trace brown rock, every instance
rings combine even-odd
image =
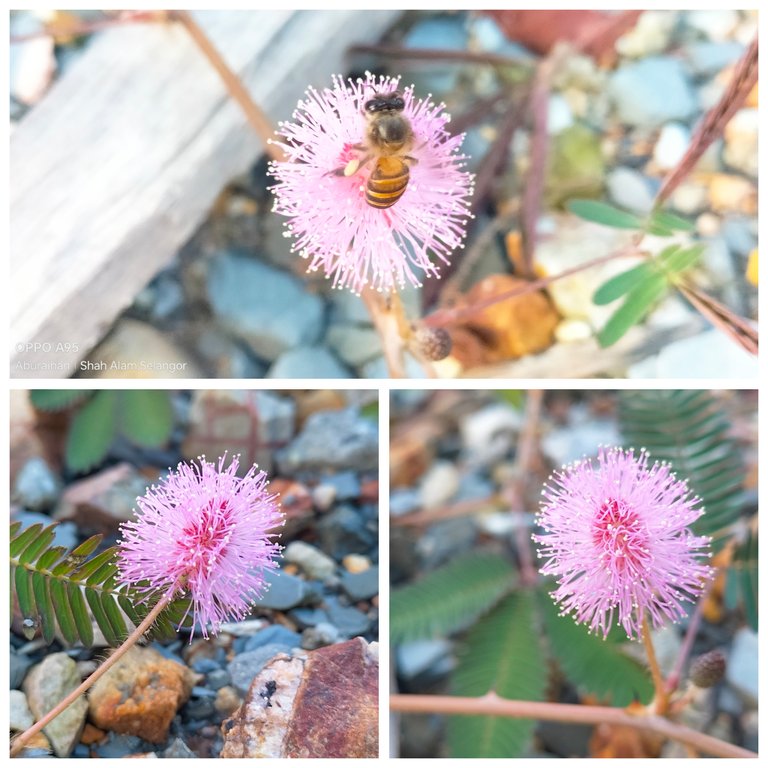
[[[80,738],[80,742],[85,745],[89,745],[100,742],[106,735],[105,731],[101,730],[90,723],[86,723]]]
[[[377,646],[370,646],[360,637],[290,658],[285,654],[277,654],[254,679],[244,703],[236,713],[221,725],[225,741],[220,757],[237,758],[277,757],[284,758],[374,758],[378,756],[378,665]]]
[[[146,648],[132,647],[125,656],[94,685],[89,694],[90,718],[100,729],[136,735],[154,743],[162,743],[167,737],[169,726],[178,709],[189,698],[194,680],[194,673],[186,667],[165,658],[156,651]]]
[[[72,483],[63,493],[53,517],[58,521],[75,520],[80,531],[87,535],[99,533],[106,535],[116,535],[120,523],[132,519],[136,498],[144,494],[151,480],[136,471],[130,464],[122,463],[77,482]]]

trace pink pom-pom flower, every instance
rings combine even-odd
[[[349,288],[358,294],[366,285],[381,291],[391,291],[408,283],[420,287],[422,276],[439,278],[440,262],[446,263],[455,248],[462,247],[470,211],[468,202],[473,190],[473,176],[464,169],[464,156],[458,153],[464,135],[451,136],[445,127],[449,120],[443,105],[414,97],[413,86],[402,89],[403,115],[411,124],[414,140],[408,152],[410,179],[401,198],[389,208],[376,208],[366,202],[366,185],[377,164],[374,158],[349,175],[338,172],[366,153],[359,148],[366,135],[365,104],[373,95],[398,91],[399,78],[377,77],[369,73],[362,79],[344,81],[341,76],[334,76],[332,88],[319,91],[311,87],[294,112],[292,122],[281,122],[279,132],[284,140],[279,142],[290,161],[270,163],[270,172],[278,182],[271,188],[275,196],[274,211],[287,217],[286,236],[294,239],[292,249],[309,261],[309,271],[322,270],[337,288]]]
[[[607,635],[614,621],[623,627],[629,638],[640,638],[646,614],[655,627],[684,618],[687,613],[681,603],[691,602],[702,592],[705,582],[712,577],[713,570],[703,559],[710,557],[710,538],[696,535],[689,528],[704,512],[699,499],[691,496],[686,481],[677,478],[666,463],[650,463],[644,450],[638,455],[618,448],[600,449],[596,467],[590,459],[577,462],[554,474],[542,491],[543,499],[537,522],[545,532],[532,537],[541,547],[538,557],[546,559],[540,573],[557,577],[557,587],[551,594],[564,615],[572,615],[577,623],[586,623],[591,631]]]
[[[177,586],[180,595],[190,595],[194,619],[206,638],[210,627],[215,635],[224,621],[245,618],[254,600],[262,596],[268,586],[264,576],[277,568],[276,559],[282,548],[273,540],[278,534],[268,532],[285,523],[275,496],[268,493],[265,473],[252,466],[243,478],[237,477],[238,459],[234,456],[226,469],[222,457],[217,466],[201,457],[199,465],[182,463],[159,484],[151,487],[138,501],[137,519],[122,524],[118,564],[121,581],[134,587],[142,598],[163,594]]]

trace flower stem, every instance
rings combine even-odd
[[[655,698],[654,702],[656,714],[663,715],[668,709],[669,695],[655,652],[651,636],[647,615],[644,615],[642,619],[642,638],[647,656],[655,691]]]
[[[11,744],[10,757],[16,756],[30,739],[70,706],[78,698],[83,694],[113,666],[141,638],[171,601],[176,593],[179,586],[178,581],[158,602],[141,622],[118,648],[105,660],[103,664],[57,705],[33,725],[15,738]]]
[[[235,72],[231,69],[210,39],[188,11],[180,10],[168,11],[171,18],[181,23],[221,78],[228,92],[241,108],[249,122],[264,145],[264,149],[271,159],[280,162],[286,161],[287,157],[279,145],[271,142],[274,135],[274,126],[263,110],[256,103]]]
[[[699,752],[720,757],[758,758],[758,754],[679,724],[655,714],[633,714],[623,709],[613,707],[510,700],[501,698],[492,692],[480,697],[466,697],[394,694],[390,695],[390,711],[455,715],[488,716],[522,718],[560,722],[621,725],[651,732],[693,747]]]
[[[372,319],[374,325],[381,338],[383,351],[390,378],[405,378],[403,337],[401,331],[403,323],[404,311],[398,294],[394,293],[386,297],[365,286],[361,292],[361,296]]]

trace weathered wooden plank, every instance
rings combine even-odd
[[[179,24],[133,24],[99,33],[81,59],[70,68],[12,134],[10,155],[11,313],[11,377],[67,377],[139,290],[171,260],[178,247],[190,236],[226,182],[246,168],[262,150],[258,140],[216,74]],[[196,18],[259,103],[276,121],[289,115],[307,84],[328,85],[331,73],[340,69],[344,50],[350,43],[374,40],[396,17],[397,11],[200,11]]]

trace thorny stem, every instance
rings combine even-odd
[[[694,611],[689,620],[685,635],[672,671],[666,681],[665,687],[668,694],[673,693],[679,686],[682,676],[683,669],[692,649],[693,643],[701,622],[703,611],[703,604],[709,592],[709,586],[699,598]]]
[[[287,157],[280,146],[271,142],[274,135],[274,128],[268,117],[253,99],[238,76],[230,68],[215,46],[189,12],[181,10],[169,11],[171,18],[181,23],[221,78],[229,93],[242,109],[249,122],[263,143],[266,153],[274,160],[280,162],[286,161]]]
[[[693,747],[699,752],[720,757],[758,758],[756,753],[702,733],[654,714],[635,715],[621,708],[549,702],[538,702],[503,699],[493,692],[481,697],[469,697],[391,694],[390,699],[390,711],[454,715],[491,716],[532,719],[547,721],[592,724],[606,724],[623,726],[651,732]]]
[[[471,306],[453,309],[439,309],[423,320],[428,327],[442,327],[454,325],[471,318],[479,312],[503,301],[536,292],[546,287],[555,281],[620,257],[638,254],[639,249],[636,244],[631,245],[581,264],[554,275],[548,276],[531,281],[522,287],[498,294],[488,299],[474,303]]]
[[[30,739],[70,706],[78,698],[83,694],[107,672],[138,641],[151,626],[159,615],[173,599],[179,587],[178,581],[158,602],[141,622],[118,648],[104,661],[102,665],[69,694],[57,705],[33,725],[14,739],[11,744],[10,756],[15,757]]]
[[[656,713],[662,715],[667,711],[669,698],[666,684],[663,677],[655,652],[652,639],[647,615],[643,615],[641,633],[643,642],[647,656],[655,691],[654,707]]]
[[[529,390],[526,400],[523,430],[519,438],[515,470],[515,478],[505,489],[505,494],[511,504],[511,512],[519,520],[515,532],[515,541],[517,554],[519,561],[521,581],[523,585],[532,585],[536,583],[538,573],[532,558],[530,534],[527,527],[523,522],[525,514],[523,489],[528,482],[531,466],[535,455],[543,395],[543,390]]]

